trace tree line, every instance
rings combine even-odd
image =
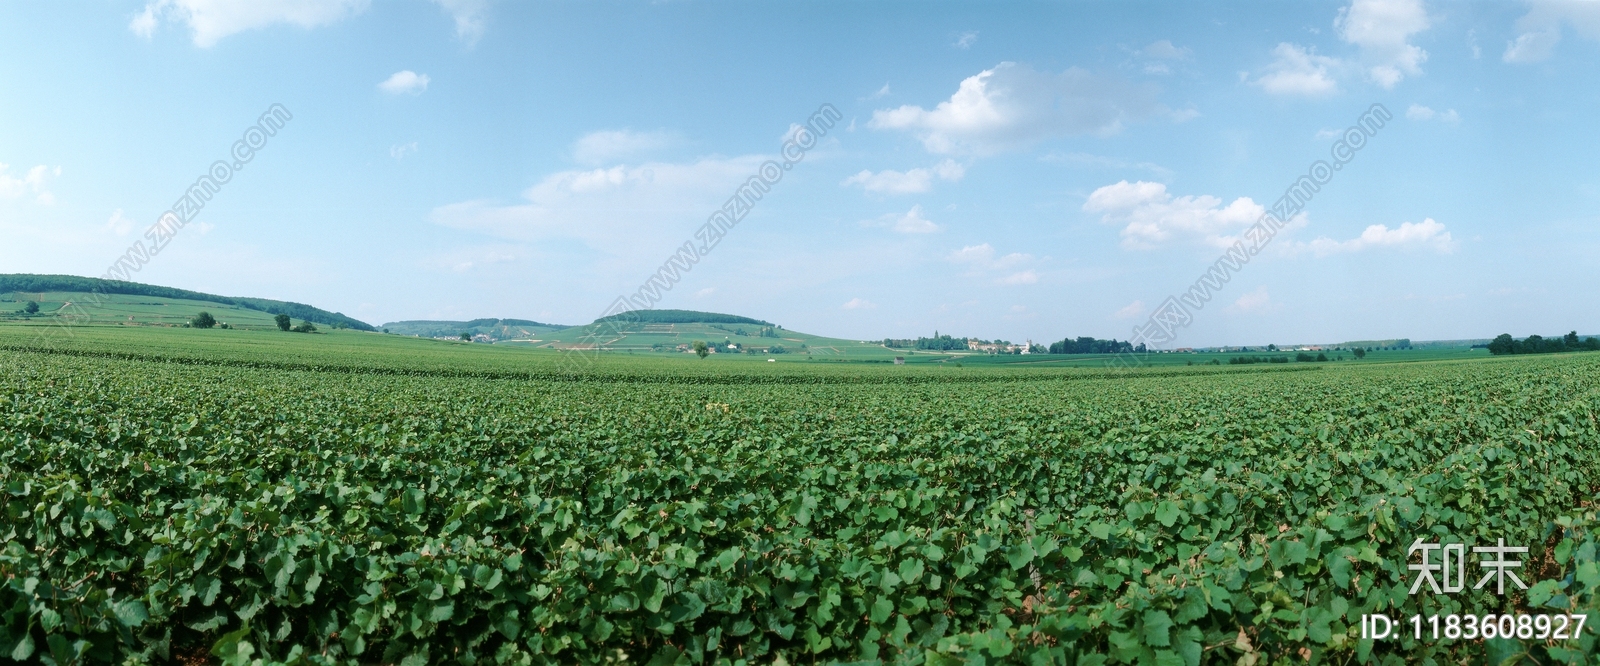
[[[892,348],[934,351],[962,351],[967,350],[969,346],[966,338],[955,338],[949,335],[940,335],[936,330],[934,337],[919,337],[915,339],[899,339],[885,338],[883,342],[884,346]]]
[[[1600,351],[1600,339],[1593,337],[1580,340],[1577,332],[1573,331],[1564,336],[1548,339],[1538,335],[1531,335],[1523,340],[1516,340],[1509,334],[1502,334],[1486,345],[1492,355],[1536,354],[1581,351]]]
[[[1143,342],[1135,347],[1131,342],[1119,341],[1114,339],[1102,340],[1091,337],[1079,337],[1075,339],[1069,337],[1058,342],[1051,343],[1047,349],[1048,354],[1107,354],[1130,353],[1145,353],[1147,349]]]

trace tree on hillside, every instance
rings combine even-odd
[[[707,344],[703,341],[697,340],[692,342],[692,349],[697,356],[703,359],[710,353]]]
[[[190,320],[190,325],[195,328],[205,329],[209,329],[215,326],[217,322],[209,312],[201,311]]]
[[[317,329],[310,321],[304,321],[299,325],[290,330],[294,332],[303,333],[313,333],[317,331]]]
[[[290,331],[293,326],[291,317],[286,314],[277,314],[274,318],[276,324],[280,330],[286,332]]]
[[[1356,359],[1362,359],[1365,357],[1366,353],[1365,349],[1360,347],[1356,347],[1352,353]]]
[[[471,336],[468,332],[463,332],[459,334],[459,338],[463,341],[471,342]]]
[[[30,315],[38,313],[40,308],[37,302],[29,300],[26,304],[23,309],[25,313]]]

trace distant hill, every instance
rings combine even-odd
[[[665,309],[647,309],[630,311],[597,319],[594,323],[597,324],[616,321],[626,323],[661,324],[709,323],[724,324],[746,324],[764,326],[774,326],[770,322],[742,316],[685,310]]]
[[[412,320],[387,323],[379,327],[392,334],[430,338],[455,338],[464,332],[474,336],[484,335],[495,341],[529,339],[545,332],[570,328],[564,325],[543,323],[529,320],[484,318],[466,321],[430,320]]]
[[[216,303],[273,315],[285,314],[296,320],[308,321],[318,324],[368,331],[376,330],[371,325],[339,313],[324,310],[305,304],[257,298],[220,296],[186,290],[139,283],[65,275],[11,274],[0,274],[0,294],[64,292],[90,295],[117,295]]]

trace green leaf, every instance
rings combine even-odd
[[[144,623],[149,617],[145,605],[137,600],[130,600],[116,604],[114,613],[119,622],[129,627],[137,627]]]
[[[35,649],[34,641],[31,634],[24,634],[20,640],[14,646],[10,654],[11,659],[21,662],[27,660],[33,653]]]
[[[1165,611],[1151,610],[1144,613],[1142,617],[1143,623],[1143,634],[1146,644],[1157,647],[1165,647],[1170,645],[1170,631],[1174,623]]]
[[[1186,663],[1183,657],[1171,650],[1155,650],[1155,662],[1156,666],[1185,666]]]
[[[1527,593],[1527,601],[1529,606],[1537,607],[1542,606],[1555,595],[1560,592],[1560,583],[1556,580],[1544,580],[1536,583],[1530,587]]]
[[[881,596],[872,604],[869,617],[873,623],[880,624],[886,621],[893,610],[893,603],[886,597]]]
[[[1183,512],[1177,503],[1167,501],[1158,502],[1155,512],[1155,516],[1158,522],[1166,527],[1172,527]]]
[[[426,506],[425,493],[422,489],[413,488],[406,491],[402,494],[402,508],[405,513],[412,515],[417,515],[422,513]]]

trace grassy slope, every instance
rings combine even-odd
[[[92,314],[83,312],[90,304],[103,305],[106,296],[117,295],[143,297],[151,301],[188,301],[214,303],[219,307],[230,306],[273,314],[284,313],[298,320],[306,320],[321,325],[373,331],[369,324],[336,312],[330,312],[307,304],[250,297],[229,297],[158,285],[66,275],[14,274],[0,274],[0,296],[20,302],[29,300],[42,301],[51,293],[72,294],[70,300],[74,305],[68,311],[73,317],[92,318]]]
[[[568,349],[598,346],[604,349],[645,353],[679,354],[675,347],[697,341],[728,341],[743,347],[765,348],[780,344],[792,355],[807,355],[816,359],[887,360],[902,354],[885,348],[878,343],[830,338],[783,329],[776,331],[778,338],[758,337],[762,326],[747,324],[724,324],[689,323],[685,324],[629,324],[618,326],[594,324],[541,334],[539,341],[526,344],[555,349]],[[652,352],[653,345],[664,345],[665,352]],[[746,335],[736,334],[742,330]]]
[[[39,303],[40,313],[31,319],[37,322],[52,322],[58,312],[70,312],[75,324],[115,325],[181,325],[201,311],[209,312],[220,322],[226,322],[235,327],[277,329],[272,315],[266,312],[212,302],[137,295],[110,294],[93,296],[80,292],[49,292],[19,293],[0,294],[0,311],[11,312],[21,308],[29,300]],[[63,310],[71,302],[75,307]]]
[[[391,322],[378,327],[394,335],[412,336],[428,338],[443,337],[455,337],[464,332],[474,335],[485,334],[497,341],[504,341],[533,339],[552,331],[562,330],[568,327],[537,324],[505,323],[511,320],[435,321],[425,320]]]

